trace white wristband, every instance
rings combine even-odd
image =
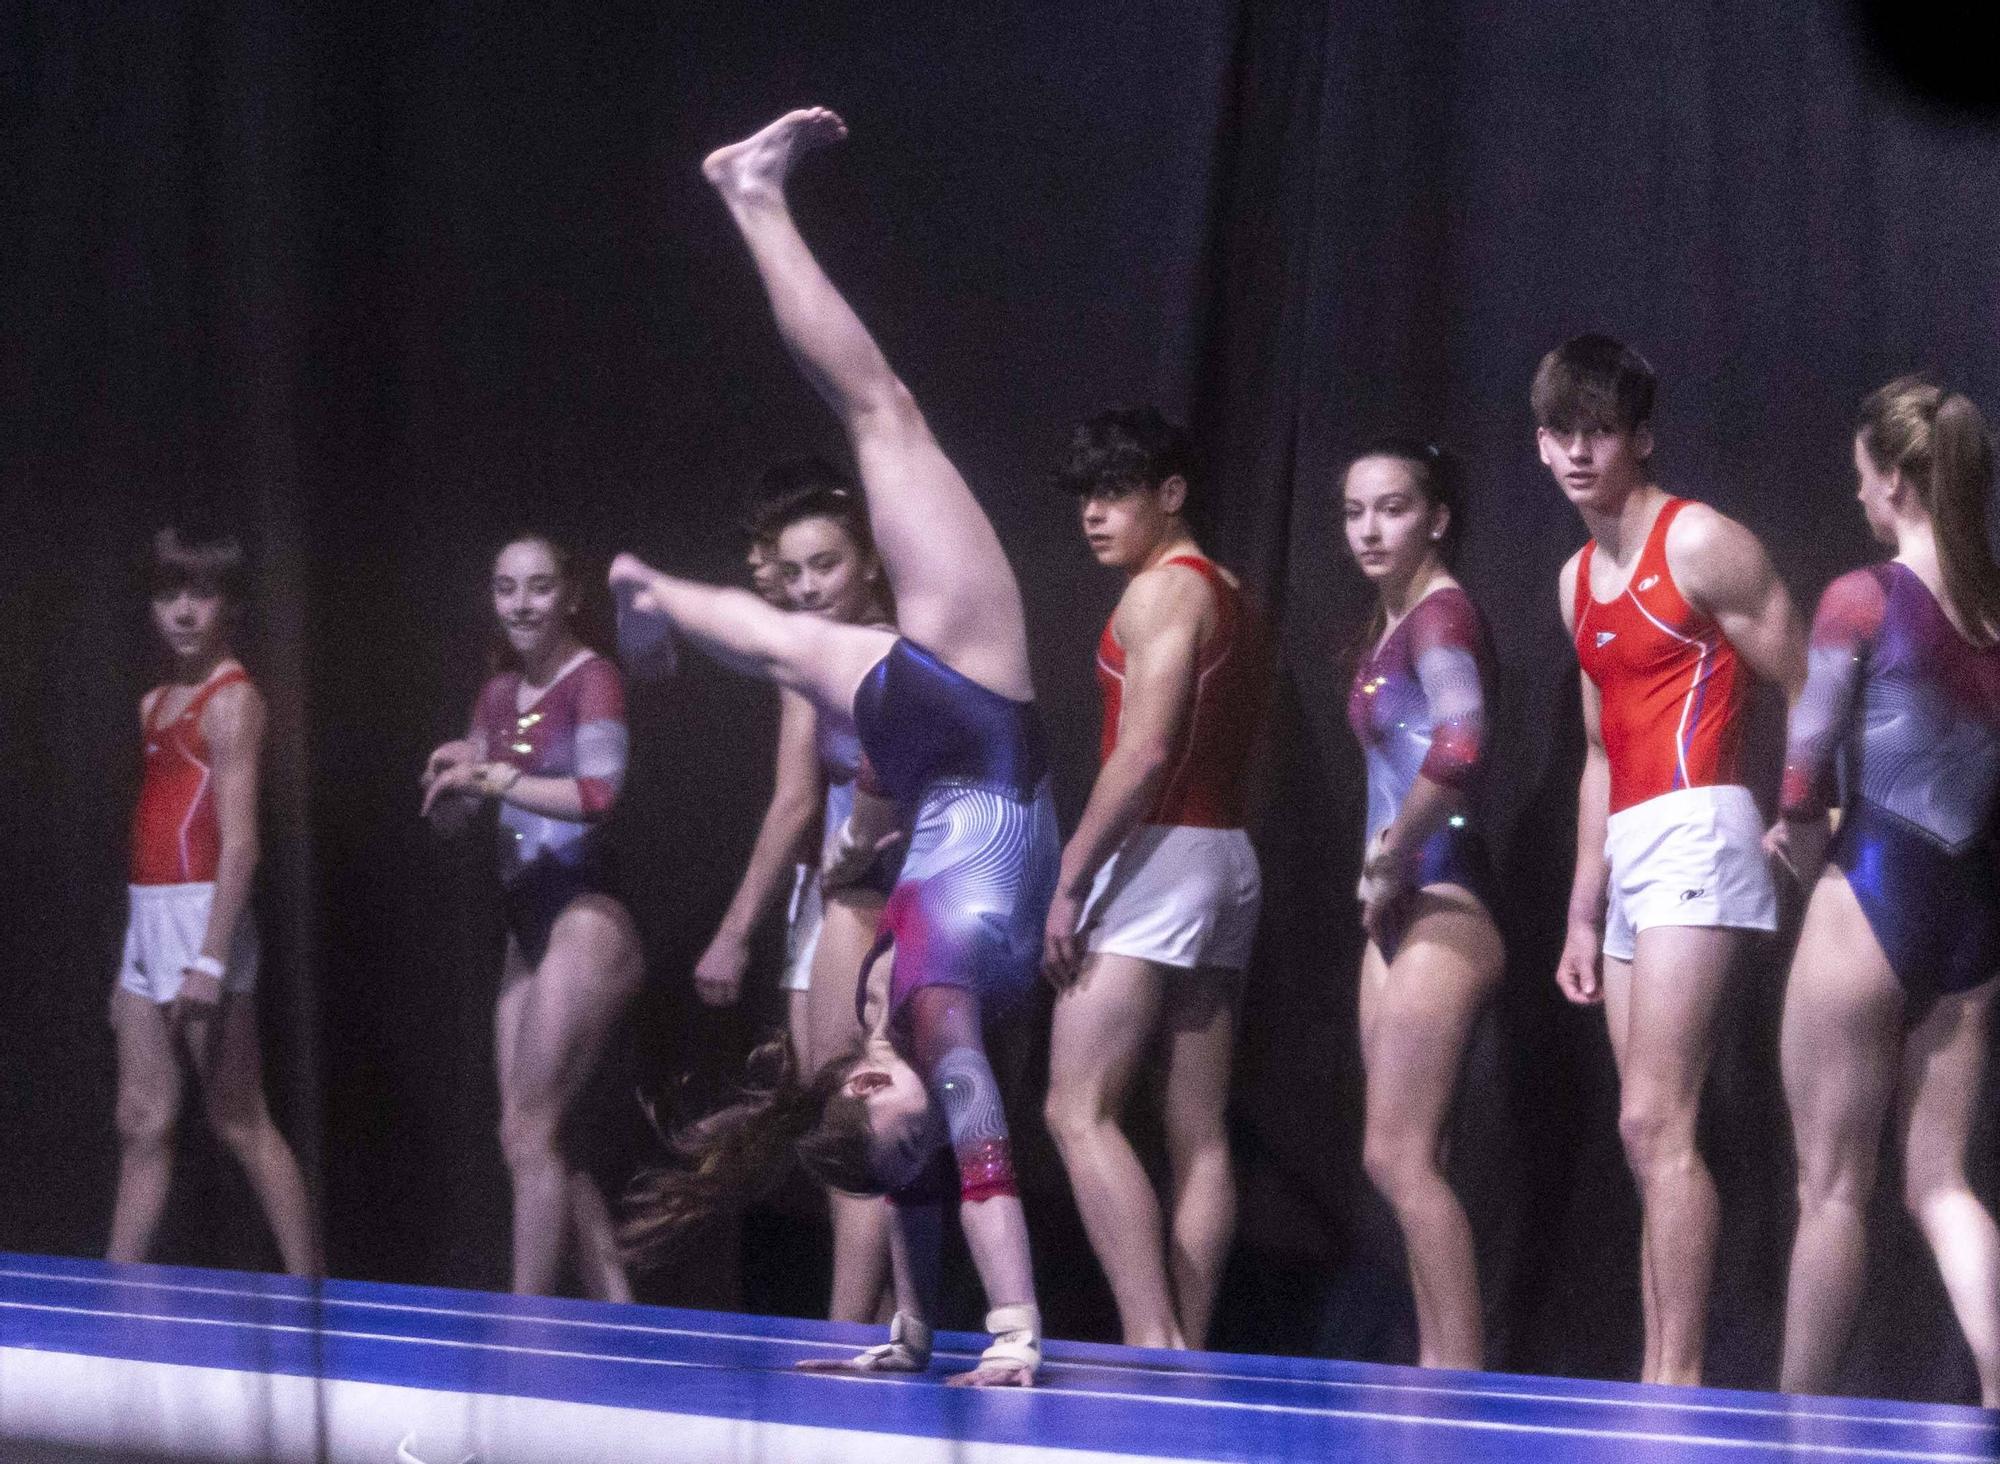
[[[854,1364],[865,1370],[919,1372],[928,1368],[932,1352],[932,1330],[929,1325],[899,1310],[893,1317],[890,1330],[891,1341],[868,1349],[854,1360]]]
[[[1012,1362],[1034,1370],[1041,1361],[1041,1319],[1038,1307],[1032,1304],[1016,1304],[994,1308],[986,1316],[986,1328],[996,1339],[982,1354],[982,1362]]]
[[[226,973],[225,964],[217,958],[203,954],[198,954],[186,962],[184,970],[197,972],[219,980],[223,979]]]

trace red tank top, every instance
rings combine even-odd
[[[163,725],[157,716],[167,697],[162,688],[143,728],[144,778],[134,814],[130,882],[139,885],[163,885],[214,881],[221,847],[207,743],[200,730],[200,717],[209,700],[222,689],[249,680],[244,669],[236,665],[208,679],[173,719]]]
[[[1609,761],[1611,813],[1677,789],[1736,783],[1746,679],[1735,651],[1713,618],[1687,604],[1668,568],[1665,545],[1669,527],[1689,500],[1670,499],[1659,511],[1625,589],[1612,602],[1595,601],[1589,589],[1594,542],[1585,545],[1578,562],[1575,595],[1575,647],[1582,669],[1600,691],[1602,737]]]
[[[1200,655],[1193,704],[1181,730],[1165,782],[1146,820],[1153,824],[1235,829],[1244,826],[1248,762],[1268,701],[1271,673],[1262,619],[1210,560],[1188,554],[1164,562],[1191,568],[1208,582],[1218,603],[1215,630]],[[1101,635],[1096,670],[1104,703],[1100,760],[1108,758],[1117,743],[1126,657],[1108,621]]]

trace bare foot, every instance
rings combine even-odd
[[[736,202],[773,199],[781,194],[786,177],[797,158],[809,150],[841,140],[848,134],[845,123],[831,110],[815,107],[789,112],[750,137],[712,152],[702,163],[703,174],[727,202]]]

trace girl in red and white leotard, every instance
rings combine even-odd
[[[193,540],[167,528],[154,538],[151,619],[173,662],[173,679],[147,693],[139,706],[145,774],[134,816],[130,869],[130,920],[109,1014],[117,1037],[120,1159],[108,1260],[134,1262],[147,1258],[171,1184],[174,1134],[186,1069],[198,1075],[210,1125],[244,1169],[291,1274],[316,1274],[321,1267],[310,1203],[295,1157],[273,1122],[263,1092],[254,989],[258,949],[247,900],[257,859],[257,784],[264,724],[264,702],[228,644],[243,556],[233,540]]]
[[[426,765],[423,810],[447,833],[463,826],[480,799],[498,805],[499,859],[508,935],[494,1025],[502,1142],[513,1190],[512,1290],[537,1294],[553,1293],[565,1255],[572,1251],[585,1287],[599,1299],[629,1300],[631,1294],[604,1199],[590,1176],[563,1151],[562,1126],[568,1109],[596,1067],[615,1022],[639,987],[643,963],[637,931],[626,908],[610,890],[599,828],[621,792],[627,752],[622,680],[614,664],[581,643],[571,626],[580,595],[568,552],[542,536],[526,536],[504,545],[493,566],[490,594],[511,666],[490,679],[475,703],[470,734],[436,748]]]

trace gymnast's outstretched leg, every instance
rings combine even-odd
[[[844,138],[847,128],[831,111],[815,108],[791,112],[744,141],[719,149],[704,162],[704,170],[740,229],[767,291],[782,340],[850,437],[866,492],[874,537],[894,592],[901,631],[952,667],[989,689],[1020,701],[1032,697],[1021,595],[997,536],[963,479],[935,441],[918,407],[868,331],[824,273],[793,221],[783,188],[791,167],[803,152]]]

